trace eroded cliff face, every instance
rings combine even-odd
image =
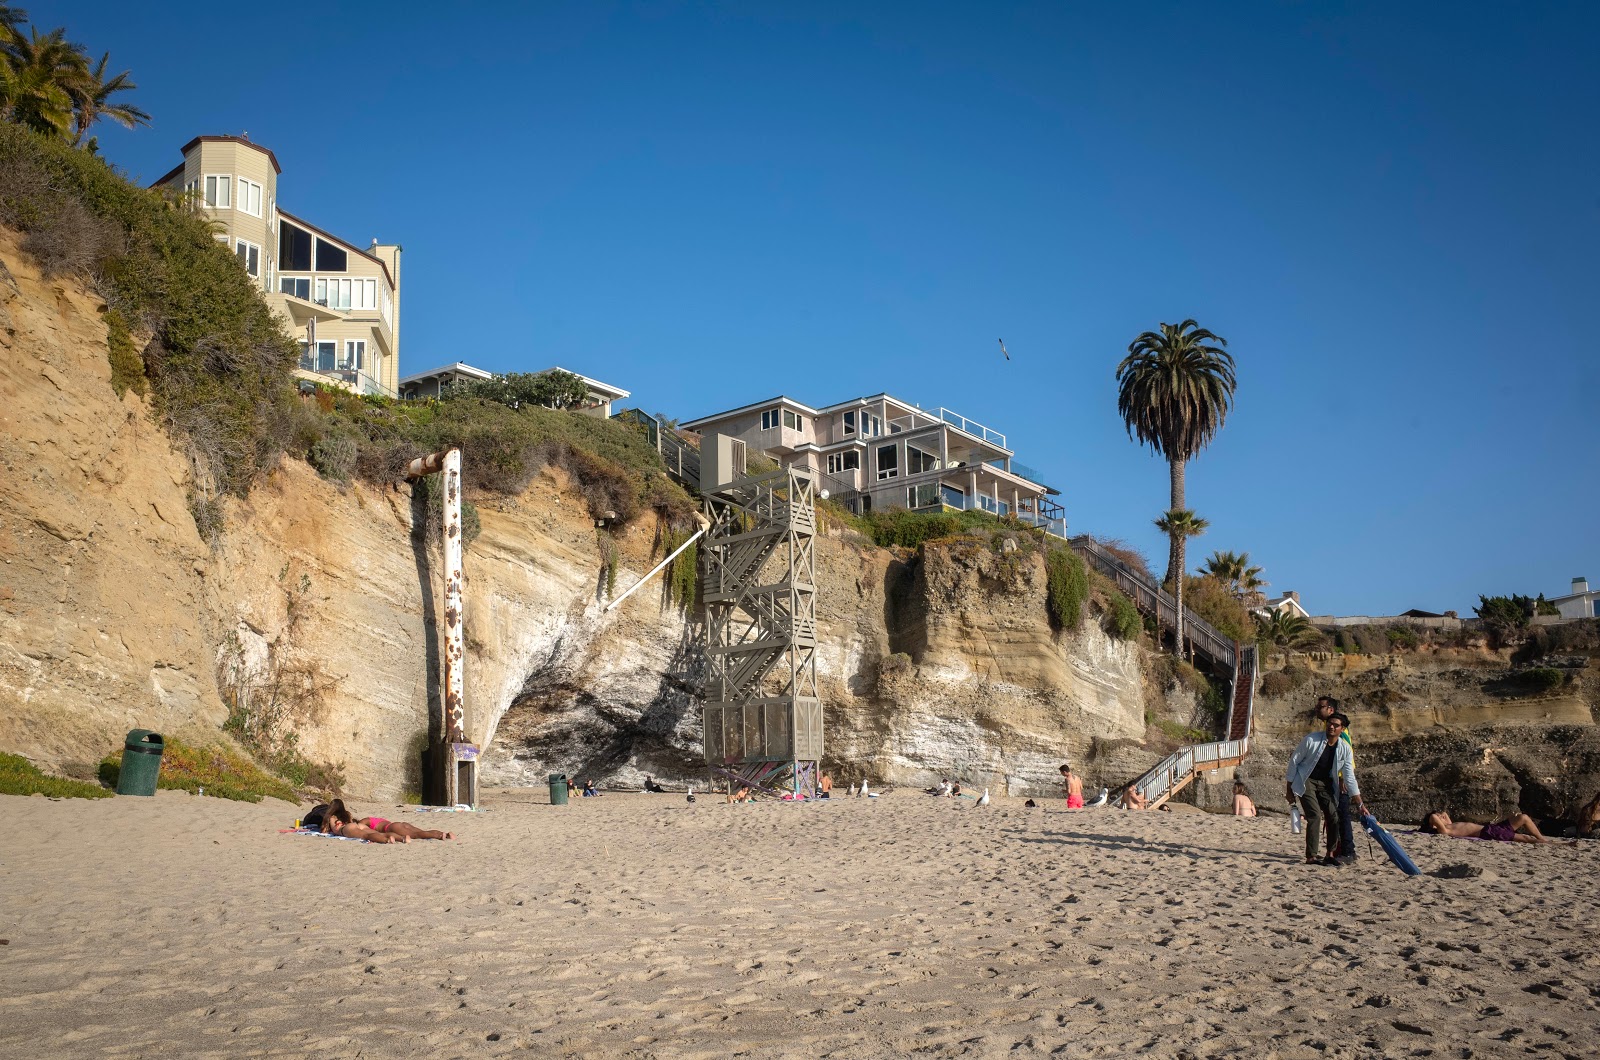
[[[1353,722],[1358,774],[1366,800],[1387,820],[1416,821],[1438,807],[1473,820],[1498,820],[1519,809],[1538,817],[1562,817],[1600,790],[1600,730],[1596,730],[1594,713],[1600,682],[1600,664],[1584,655],[1556,660],[1569,676],[1564,686],[1546,695],[1517,695],[1509,653],[1484,650],[1445,649],[1389,655],[1300,655],[1270,659],[1268,671],[1286,672],[1299,686],[1279,695],[1258,698],[1256,753],[1239,772],[1249,778],[1260,801],[1279,807],[1288,757],[1309,728],[1308,714],[1317,695],[1333,695]],[[1226,785],[1215,785],[1199,794],[1200,801],[1221,804]]]
[[[206,745],[223,739],[230,708],[281,712],[307,758],[341,765],[351,793],[389,798],[417,786],[436,684],[436,557],[411,532],[420,517],[409,485],[330,484],[301,462],[287,460],[243,502],[232,502],[216,549],[200,539],[188,510],[189,464],[133,394],[118,400],[111,388],[101,304],[75,282],[43,278],[0,229],[0,632],[0,749],[22,752],[48,767],[85,775],[136,726]],[[1155,753],[1143,747],[1145,704],[1138,647],[1110,642],[1092,622],[1070,637],[1049,629],[1040,556],[964,543],[930,546],[922,558],[892,555],[836,530],[819,541],[819,675],[827,712],[828,760],[838,775],[920,785],[943,775],[1041,793],[1057,790],[1056,764],[1071,759],[1092,782],[1135,774]],[[482,531],[465,554],[468,735],[486,746],[486,781],[541,784],[549,771],[634,783],[648,772],[679,782],[703,776],[699,747],[700,629],[653,584],[612,613],[604,612],[604,569],[592,520],[558,471],[548,469],[518,498],[478,498]],[[646,519],[617,535],[624,590],[654,563],[655,528]]]

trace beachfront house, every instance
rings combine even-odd
[[[1256,613],[1264,614],[1271,613],[1282,613],[1302,618],[1310,618],[1308,611],[1301,605],[1298,591],[1288,591],[1276,598],[1268,599],[1259,607],[1255,609]]]
[[[400,397],[408,399],[438,398],[443,391],[456,384],[492,378],[493,373],[459,361],[410,375],[399,381]],[[532,374],[541,375],[554,371],[565,372],[580,379],[587,388],[587,400],[573,410],[602,418],[611,418],[612,403],[630,397],[630,392],[558,366],[554,366]]]
[[[278,207],[280,165],[272,151],[241,136],[197,136],[182,147],[183,162],[152,185],[185,193],[188,202],[216,223],[216,238],[227,245],[301,344],[298,377],[359,392],[396,396],[399,380],[400,245],[372,242],[364,249]]]
[[[1590,590],[1586,577],[1579,576],[1572,579],[1570,594],[1552,599],[1548,602],[1555,606],[1563,618],[1575,619],[1579,618],[1600,617],[1600,590]]]
[[[809,466],[820,473],[819,487],[830,497],[857,513],[896,507],[918,510],[977,509],[1015,517],[1065,538],[1064,511],[1054,499],[1060,492],[1044,484],[1040,474],[1015,461],[1004,434],[944,408],[927,410],[884,393],[815,408],[784,396],[701,417],[682,425],[685,429],[740,438],[750,450],[762,451],[786,466]]]

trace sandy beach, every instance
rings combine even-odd
[[[827,1057],[1056,1055],[1074,1057],[1593,1056],[1600,1025],[1600,956],[1592,901],[1600,844],[1530,846],[1403,836],[1426,876],[1408,878],[1370,855],[1352,869],[1304,868],[1284,818],[1024,808],[1018,799],[987,807],[907,793],[813,805],[728,806],[716,799],[616,794],[553,808],[526,791],[489,792],[482,814],[422,814],[373,803],[356,809],[458,831],[459,841],[383,846],[279,834],[297,814],[283,803],[246,805],[164,791],[154,798],[81,801],[0,797],[7,828],[0,868],[0,1054],[7,1056],[428,1056]],[[1464,863],[1482,874],[1451,880],[1430,873]]]

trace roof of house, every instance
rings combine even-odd
[[[491,378],[492,373],[458,361],[401,378],[398,383],[402,386],[408,383],[416,382],[449,375],[465,375],[483,379]]]
[[[1419,609],[1411,609],[1400,613],[1400,617],[1427,618],[1442,618],[1446,616],[1441,613],[1436,613]]]
[[[266,155],[274,168],[274,172],[281,175],[282,171],[281,166],[272,151],[243,137],[228,135],[201,135],[194,138],[181,148],[181,153],[185,156],[198,144],[205,142],[230,142],[239,144],[261,152]],[[165,183],[182,172],[185,163],[181,163],[149,185],[155,187]]]
[[[386,263],[374,255],[290,212],[278,207],[277,212],[280,217],[288,219],[297,225],[307,228],[318,235],[335,242],[350,251],[368,259],[380,266],[392,289],[396,285]]]

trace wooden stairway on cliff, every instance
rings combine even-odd
[[[1190,784],[1201,772],[1240,765],[1250,753],[1253,705],[1258,668],[1257,647],[1253,645],[1235,646],[1235,667],[1229,695],[1229,708],[1223,731],[1228,736],[1225,740],[1185,746],[1169,755],[1134,782],[1135,789],[1147,799],[1149,809],[1156,809]]]

